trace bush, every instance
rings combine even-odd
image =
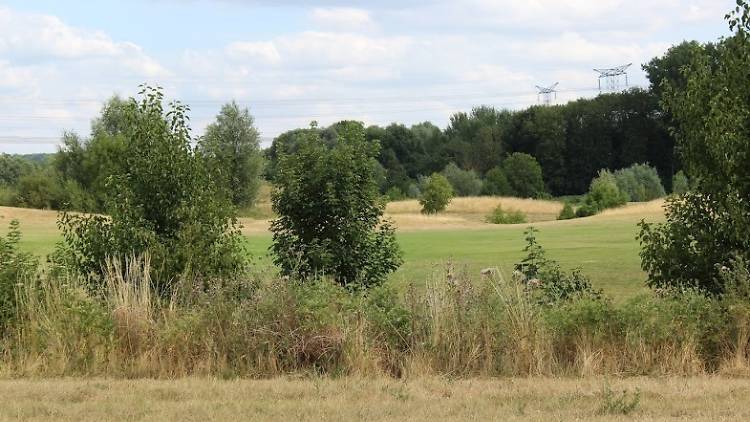
[[[576,214],[570,202],[565,202],[562,209],[557,218],[557,220],[564,220],[576,218]]]
[[[474,171],[460,169],[455,163],[449,163],[441,173],[448,181],[451,185],[456,196],[475,196],[479,195],[482,189],[482,181]]]
[[[605,209],[617,207],[627,203],[627,195],[619,190],[616,180],[613,174],[606,170],[601,170],[596,178],[592,182],[583,204],[576,212],[576,216],[583,217],[596,214]]]
[[[50,169],[39,169],[20,177],[16,189],[17,193],[17,197],[16,201],[19,206],[31,208],[46,209],[61,209],[66,201],[66,196],[58,176]]]
[[[427,214],[434,214],[445,210],[453,197],[453,190],[447,179],[442,175],[437,173],[428,178],[422,192],[419,202],[422,207],[422,213]]]
[[[276,180],[278,189],[272,195],[273,209],[279,216],[272,224],[274,262],[288,275],[303,279],[320,275],[330,276],[340,283],[368,287],[382,283],[388,275],[399,267],[402,261],[392,225],[382,219],[385,206],[375,179],[373,163],[378,154],[379,144],[365,141],[362,124],[349,122],[338,128],[338,141],[329,147],[314,131],[299,142],[297,151],[292,154],[281,154],[278,161]]]
[[[672,193],[678,195],[682,195],[686,193],[690,190],[690,181],[682,170],[680,170],[673,176],[672,185]]]
[[[496,196],[513,196],[513,191],[504,172],[501,167],[496,167],[487,172],[483,186],[482,193],[483,195]]]
[[[16,287],[19,283],[23,283],[25,278],[33,276],[37,269],[38,261],[33,255],[19,251],[19,244],[21,237],[18,220],[14,220],[10,222],[8,232],[5,237],[0,237],[0,336],[2,336],[2,331],[7,328],[10,321],[16,317],[17,301]]]
[[[720,275],[721,266],[730,267],[735,259],[740,257],[750,261],[750,238],[736,226],[733,215],[725,210],[720,201],[733,200],[729,198],[719,199],[710,195],[693,192],[688,192],[682,196],[668,198],[666,204],[666,221],[662,223],[651,223],[641,222],[638,237],[642,246],[640,254],[642,267],[648,274],[648,283],[652,288],[695,287],[707,292],[720,293],[724,290]],[[742,202],[738,197],[734,201]]]
[[[665,192],[656,169],[645,164],[635,164],[630,167],[618,170],[613,174],[619,190],[627,195],[629,201],[638,202],[645,202],[665,196]]]
[[[498,205],[488,217],[487,215],[486,222],[493,224],[515,224],[526,223],[526,217],[524,213],[518,210],[503,210],[502,205]]]
[[[552,305],[580,298],[599,299],[602,291],[595,290],[589,279],[582,274],[580,269],[575,269],[569,274],[564,272],[556,261],[547,258],[546,253],[536,239],[537,229],[530,227],[524,232],[527,244],[524,249],[527,255],[522,261],[515,265],[515,271],[521,275],[527,289],[534,294],[538,303],[544,305]]]
[[[389,201],[399,201],[405,199],[406,197],[399,187],[395,186],[393,186],[387,190],[385,194]]]
[[[141,102],[130,99],[125,110],[127,136],[126,153],[123,158],[128,169],[127,174],[113,175],[107,185],[107,216],[62,213],[58,221],[64,240],[56,253],[57,265],[91,278],[92,282],[102,282],[104,263],[113,256],[124,261],[127,256],[149,252],[154,263],[151,275],[159,293],[168,297],[173,293],[174,283],[179,277],[203,279],[232,275],[244,266],[246,257],[241,244],[242,238],[236,226],[235,210],[224,191],[217,190],[219,185],[209,172],[203,157],[192,150],[185,106],[173,102],[172,110],[165,114],[162,104],[163,95],[160,90],[145,87]]]
[[[525,198],[534,198],[539,197],[546,193],[543,179],[541,166],[533,156],[523,153],[513,153],[503,161],[502,168],[514,195]]]

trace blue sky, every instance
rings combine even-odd
[[[191,104],[194,136],[199,136],[223,103],[234,99],[250,109],[265,139],[316,120],[325,125],[348,117],[374,124],[432,122],[444,128],[453,112],[484,104],[515,109],[537,103],[535,85],[560,82],[558,102],[596,94],[597,80],[592,68],[634,63],[629,73],[631,85],[647,84],[639,65],[685,39],[712,41],[728,33],[722,17],[733,5],[733,0],[402,0],[362,1],[241,0],[39,1],[0,1],[0,152],[53,152],[63,130],[73,130],[85,136],[104,99],[114,94],[132,96],[142,81],[162,85],[168,96]]]

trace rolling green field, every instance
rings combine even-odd
[[[658,206],[635,205],[615,212],[588,218],[564,221],[550,221],[533,223],[539,230],[538,240],[547,251],[549,257],[558,261],[567,269],[579,267],[591,278],[595,285],[619,301],[643,291],[645,276],[640,269],[639,246],[636,240],[637,222],[644,218],[651,220],[662,219]],[[525,244],[523,232],[529,224],[505,226],[492,225],[476,222],[469,226],[445,224],[445,229],[431,221],[427,229],[420,229],[412,223],[409,228],[398,232],[398,239],[404,253],[405,263],[391,278],[391,282],[400,287],[413,283],[419,285],[445,269],[449,261],[457,271],[466,271],[477,277],[481,268],[498,267],[505,276],[510,276],[513,266],[522,257]],[[24,249],[46,257],[60,237],[55,224],[55,212],[5,208],[0,211],[0,224],[5,225],[14,217],[21,221]],[[267,251],[272,238],[266,230],[246,232],[248,249],[259,265],[269,265],[271,261]]]

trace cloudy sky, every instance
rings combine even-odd
[[[483,104],[514,109],[537,103],[536,86],[559,82],[558,102],[596,94],[597,78],[592,69],[634,63],[629,73],[631,85],[647,85],[639,65],[685,39],[711,41],[728,33],[722,16],[735,4],[733,0],[329,0],[140,0],[116,1],[0,0],[0,152],[53,152],[64,129],[87,135],[91,119],[97,115],[103,100],[114,94],[132,96],[141,82],[163,85],[167,96],[190,104],[194,136],[199,136],[224,102],[234,99],[250,109],[265,140],[289,129],[306,126],[314,119],[324,125],[349,117],[377,125],[395,121],[409,124],[429,120],[444,128],[453,112]]]

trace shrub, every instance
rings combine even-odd
[[[545,190],[541,167],[533,156],[523,153],[513,153],[503,161],[502,166],[503,171],[506,176],[513,193],[517,196],[525,198],[534,198],[542,196],[546,192]]]
[[[20,177],[16,188],[17,196],[16,203],[21,206],[25,207],[43,209],[61,209],[66,201],[65,191],[64,191],[59,178],[51,169],[38,169]]]
[[[277,167],[277,190],[272,194],[273,209],[279,216],[272,224],[274,262],[288,275],[304,279],[312,276],[326,274],[342,284],[354,283],[358,286],[369,287],[382,283],[390,273],[398,268],[402,261],[392,224],[382,219],[385,206],[375,179],[373,162],[377,156],[379,145],[365,140],[362,124],[349,122],[338,128],[338,140],[330,147],[315,133],[311,132],[299,142],[297,151],[292,154],[280,154]]]
[[[422,207],[422,213],[427,214],[432,214],[444,211],[447,206],[453,197],[453,190],[447,179],[442,175],[436,173],[427,179],[426,183],[422,191],[419,201]]]
[[[456,196],[475,196],[479,195],[482,189],[482,181],[474,171],[460,169],[455,163],[449,163],[441,173],[448,181],[452,186]]]
[[[526,223],[526,217],[524,213],[518,210],[503,210],[502,205],[498,205],[491,214],[486,217],[486,222],[493,224],[515,224]]]
[[[14,220],[10,222],[8,232],[5,237],[0,237],[0,336],[2,332],[7,327],[9,322],[16,316],[17,302],[16,286],[20,283],[24,282],[26,278],[33,276],[37,269],[38,261],[33,255],[19,251],[19,244],[21,237],[18,220]]]
[[[406,197],[399,187],[395,186],[393,186],[387,190],[385,194],[389,201],[399,201],[405,199]]]
[[[606,170],[601,170],[596,178],[591,183],[590,187],[583,204],[576,212],[576,216],[583,217],[596,214],[602,210],[623,205],[627,202],[627,195],[619,190],[616,180],[613,174]]]
[[[483,195],[498,196],[513,196],[513,191],[504,172],[501,167],[495,167],[487,172],[483,186],[482,193]]]
[[[576,214],[571,203],[566,201],[564,204],[562,209],[557,218],[557,220],[564,220],[576,218]]]
[[[523,251],[528,255],[515,266],[515,270],[523,276],[522,280],[530,291],[534,293],[539,304],[550,305],[580,298],[590,298],[597,299],[601,297],[601,292],[594,289],[587,277],[582,274],[579,268],[569,274],[564,272],[556,261],[547,258],[546,253],[536,239],[537,229],[530,227],[524,232],[527,243]]]
[[[665,196],[665,192],[656,169],[645,164],[635,164],[630,167],[618,170],[613,174],[619,190],[627,195],[629,201],[640,202],[648,201]]]
[[[750,238],[736,226],[734,216],[722,206],[719,199],[713,196],[696,192],[688,192],[682,196],[668,198],[665,207],[667,220],[663,223],[640,223],[639,239],[642,247],[640,254],[642,268],[648,273],[648,285],[653,288],[688,287],[697,287],[706,292],[721,293],[724,289],[720,275],[721,266],[730,267],[737,256],[750,260]],[[731,200],[741,202],[739,198],[721,198],[722,201]]]
[[[690,181],[682,170],[680,170],[673,176],[672,185],[672,193],[677,195],[681,195],[687,193],[690,189]]]
[[[125,110],[127,136],[126,153],[123,157],[128,169],[127,174],[113,175],[107,185],[107,217],[100,215],[86,215],[63,213],[58,220],[64,240],[56,254],[59,265],[91,278],[92,282],[102,282],[104,263],[112,256],[123,260],[127,256],[149,252],[154,263],[152,270],[153,281],[160,294],[168,296],[173,292],[173,284],[180,276],[193,277],[204,280],[213,277],[230,276],[243,267],[246,258],[241,243],[241,236],[236,226],[235,211],[225,192],[218,190],[216,181],[209,172],[202,156],[192,150],[185,106],[174,102],[171,110],[165,114],[162,103],[163,95],[160,90],[146,87],[141,91],[143,97],[140,103],[131,98]]]

